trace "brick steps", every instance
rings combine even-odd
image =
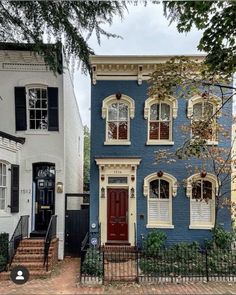
[[[46,272],[46,268],[47,267],[43,266],[44,260],[44,239],[39,239],[33,238],[35,239],[25,239],[21,241],[19,246],[13,259],[10,269],[11,270],[16,266],[21,265],[26,267],[29,271],[30,275],[30,279],[37,278],[45,277],[51,274],[51,271],[57,262],[58,256],[58,239],[52,240],[50,245],[48,259],[48,272]],[[0,273],[0,280],[10,280],[10,271]]]
[[[135,246],[119,245],[104,245],[106,246],[102,246],[102,248],[101,248],[104,253],[134,253],[136,252],[136,248]]]
[[[13,263],[19,263],[17,264],[24,262],[43,262],[44,260],[44,254],[37,254],[31,253],[25,254],[19,253],[17,252],[13,260]],[[52,254],[50,254],[48,255],[49,261],[52,257]]]

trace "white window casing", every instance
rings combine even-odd
[[[214,227],[215,217],[215,197],[218,193],[218,186],[216,177],[212,174],[208,173],[205,177],[201,177],[200,173],[197,173],[188,178],[187,181],[186,195],[190,200],[190,224],[189,229],[211,229]],[[199,199],[193,198],[192,194],[193,190],[193,184],[197,182],[201,182],[201,186],[200,190],[202,195],[202,181],[206,181],[211,183],[212,187],[211,195],[211,199],[206,200],[203,198]]]
[[[177,182],[176,178],[171,175],[167,173],[163,173],[163,177],[157,177],[157,173],[153,173],[149,175],[144,179],[143,195],[147,197],[147,228],[174,228],[172,221],[172,197],[176,196],[177,192]],[[154,181],[158,181],[159,185],[159,197],[155,198],[151,197],[150,184]],[[169,194],[167,198],[160,198],[161,184],[162,180],[169,184],[168,189]]]
[[[147,121],[148,119],[147,130],[147,140],[146,144],[149,145],[173,145],[174,143],[172,140],[173,118],[177,118],[178,107],[178,103],[177,99],[171,96],[167,96],[164,100],[160,100],[157,96],[153,96],[148,98],[145,102],[144,111],[144,117]],[[160,134],[160,129],[161,131],[160,124],[162,124],[163,123],[168,123],[169,127],[169,137],[164,139],[160,139],[161,135]],[[150,124],[159,124],[159,133],[158,139],[151,139],[150,132]],[[151,117],[152,112],[151,111],[151,107],[155,105],[159,105],[159,119],[153,121]],[[162,113],[163,108],[167,106],[169,106],[169,110],[168,119],[162,117],[161,113]]]
[[[3,212],[6,211],[7,194],[8,192],[7,188],[8,186],[8,175],[7,171],[8,171],[6,163],[0,161],[0,212],[3,211]]]
[[[135,114],[135,104],[133,99],[127,95],[121,94],[121,98],[119,99],[116,98],[116,95],[112,95],[104,99],[102,105],[102,114],[101,114],[103,119],[106,119],[106,139],[104,143],[104,145],[129,145],[131,144],[130,139],[130,119],[133,119]],[[119,138],[120,134],[120,129],[122,125],[123,124],[127,129],[127,133],[126,138]],[[110,127],[113,123],[116,127],[116,131],[117,135],[116,138],[113,138],[113,133],[111,137],[109,135]],[[112,105],[117,107],[117,113],[116,111],[117,118],[113,118],[112,115]],[[120,115],[122,105],[124,109],[127,109],[125,117]]]

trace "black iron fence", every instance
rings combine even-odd
[[[93,248],[89,248],[81,261],[81,282],[92,283],[104,283],[114,281],[158,282],[173,282],[196,281],[236,281],[236,251],[232,250],[223,250],[219,249],[203,250],[195,248],[193,249],[174,249],[176,248],[164,249],[150,253],[130,247],[111,247],[107,246],[99,249]]]
[[[9,252],[8,254],[9,248],[9,234],[5,233],[1,233],[0,236],[0,272],[5,271],[6,269],[9,257]]]
[[[20,243],[24,238],[28,238],[29,230],[29,216],[27,215],[23,215],[25,216],[21,216],[19,221],[16,227],[9,243],[9,262],[8,260],[9,266],[12,262],[12,260]]]

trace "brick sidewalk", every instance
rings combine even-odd
[[[59,263],[57,268],[51,278],[43,279],[38,279],[32,280],[23,285],[16,285],[9,281],[0,281],[0,294],[50,294],[124,294],[175,294],[236,294],[236,283],[199,283],[177,284],[170,284],[140,285],[131,283],[127,284],[116,283],[111,285],[94,287],[81,286],[78,284],[79,278],[78,279],[79,269],[79,259],[65,259],[63,262]]]

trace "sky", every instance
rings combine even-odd
[[[115,17],[111,26],[107,25],[103,28],[110,32],[121,36],[122,38],[117,39],[102,37],[101,40],[101,45],[99,46],[95,36],[93,34],[88,43],[95,52],[95,54],[102,55],[171,55],[179,55],[202,53],[197,50],[197,46],[201,37],[201,33],[195,29],[188,33],[178,33],[175,22],[169,25],[169,21],[164,17],[162,4],[157,5],[149,4],[145,8],[141,3],[137,6],[128,6],[129,11],[124,14],[124,18],[122,21],[119,17]],[[90,127],[90,77],[82,74],[80,70],[76,70],[74,74],[74,80],[75,92],[79,106],[83,124]]]

